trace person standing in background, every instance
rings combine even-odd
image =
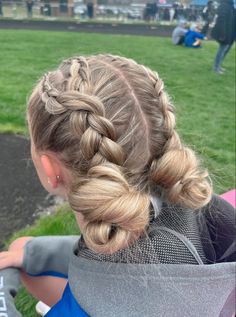
[[[169,11],[170,18],[170,22],[172,23],[174,19],[175,14],[175,10],[174,6],[172,6]]]
[[[91,1],[87,3],[87,10],[88,18],[91,19],[94,17],[94,6],[93,1],[92,3]]]
[[[223,61],[225,57],[229,51],[235,39],[235,10],[233,0],[221,0],[217,13],[216,23],[212,31],[212,37],[219,43],[219,47],[217,53],[215,57],[213,68],[214,71],[219,74],[223,74],[224,70],[221,66]]]
[[[4,16],[3,15],[2,6],[2,0],[0,0],[0,17]]]
[[[209,0],[206,7],[203,10],[202,15],[205,22],[205,23],[202,29],[202,34],[207,35],[209,29],[209,25],[213,22],[216,12],[213,1],[211,0]]]
[[[32,18],[32,12],[33,4],[33,0],[26,0],[27,13],[27,17],[30,18]]]

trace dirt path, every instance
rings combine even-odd
[[[30,159],[30,149],[29,140],[21,136],[6,134],[0,134],[0,249],[1,249],[3,241],[14,232],[34,222],[39,213],[43,211],[47,207],[51,206],[55,203],[53,198],[49,196],[40,184],[32,163]]]
[[[174,26],[162,25],[158,26],[152,25],[122,24],[116,23],[94,23],[84,22],[80,23],[71,21],[72,22],[58,21],[46,21],[23,20],[0,19],[0,29],[19,29],[42,30],[67,31],[74,32],[96,33],[113,34],[120,34],[139,35],[152,36],[171,37]]]

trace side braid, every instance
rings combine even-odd
[[[194,152],[189,148],[184,146],[181,142],[179,136],[175,130],[175,117],[173,111],[173,107],[170,102],[168,96],[164,91],[164,85],[162,81],[155,72],[152,77],[155,82],[154,86],[159,102],[160,109],[163,113],[164,122],[163,123],[167,140],[163,148],[162,156],[160,155],[156,158],[154,157],[150,167],[150,179],[164,189],[167,198],[170,202],[182,204],[187,207],[195,209],[200,208],[207,204],[211,198],[212,190],[211,185],[208,180],[208,172],[201,168],[198,160]]]

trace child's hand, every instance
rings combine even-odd
[[[21,268],[23,263],[24,252],[23,249],[19,249],[21,250],[13,251],[8,251],[0,252],[0,269],[2,269],[10,267]]]

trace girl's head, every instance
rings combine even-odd
[[[178,26],[185,28],[187,25],[187,21],[184,19],[180,19],[178,22]]]
[[[201,31],[201,27],[200,24],[194,23],[192,23],[190,27],[190,30],[196,32],[200,32]]]
[[[173,107],[164,89],[164,85],[158,74],[132,60],[117,56],[105,55],[86,57],[73,57],[63,62],[57,70],[46,74],[37,85],[30,98],[28,108],[28,119],[32,140],[34,161],[42,182],[48,190],[63,187],[72,209],[84,218],[83,235],[88,247],[98,252],[107,253],[116,251],[129,244],[144,232],[149,223],[150,205],[150,196],[161,196],[170,202],[192,208],[200,208],[210,200],[211,188],[207,180],[208,173],[200,169],[198,161],[193,151],[183,145],[175,129],[175,117]],[[50,178],[50,184],[46,185],[46,177]]]

